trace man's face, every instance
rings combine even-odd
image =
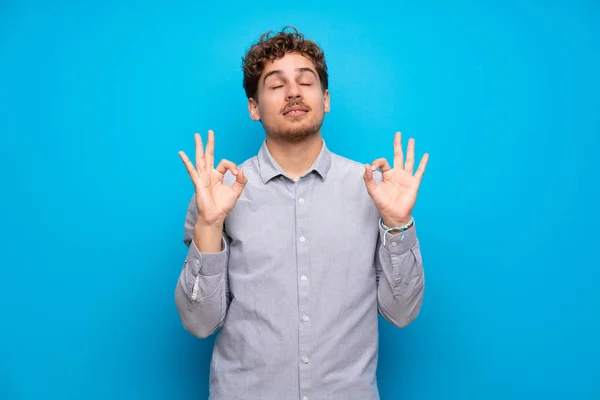
[[[283,58],[272,61],[266,63],[258,84],[257,95],[258,101],[249,98],[248,107],[252,120],[261,120],[267,134],[282,140],[297,142],[319,131],[323,122],[324,114],[329,112],[329,92],[322,90],[320,80],[313,64],[309,59],[297,53],[288,53]]]

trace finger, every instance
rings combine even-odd
[[[196,133],[195,135],[196,149],[196,167],[198,171],[202,171],[206,169],[206,164],[204,154],[203,143],[200,134]]]
[[[211,129],[208,132],[208,138],[205,156],[206,164],[207,168],[211,169],[214,168],[214,133]]]
[[[232,190],[238,194],[240,196],[248,180],[246,176],[244,174],[242,169],[238,167],[237,171],[238,171],[236,178],[236,179],[232,185]]]
[[[408,142],[407,151],[406,164],[404,169],[412,174],[414,169],[414,156],[415,142],[413,138],[410,138]]]
[[[197,172],[193,165],[187,156],[183,151],[179,151],[178,153],[184,164],[187,170],[190,177],[194,182],[197,177]]]
[[[366,187],[369,194],[375,189],[377,185],[373,177],[373,173],[372,166],[368,164],[365,164],[365,173],[363,174],[363,178],[365,182]]]
[[[390,170],[391,170],[391,168],[388,162],[385,158],[381,158],[376,160],[372,163],[372,170],[374,171],[378,169],[380,169],[382,173],[384,173]]]
[[[404,157],[401,142],[401,132],[397,132],[395,136],[394,143],[394,165],[395,169],[397,167],[402,168],[403,163],[403,159]]]
[[[225,174],[228,169],[232,174],[237,176],[238,172],[238,170],[236,164],[228,160],[224,159],[219,163],[219,164],[216,169],[218,172],[224,175]]]
[[[419,180],[419,182],[422,178],[425,172],[427,163],[429,158],[429,154],[425,153],[421,160],[415,175]]]

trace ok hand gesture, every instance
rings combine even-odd
[[[205,152],[200,134],[195,133],[196,151],[196,164],[195,168],[183,151],[178,152],[194,185],[196,194],[195,198],[198,211],[198,219],[207,225],[222,224],[237,202],[247,182],[242,170],[236,166],[233,162],[223,159],[215,170],[214,165],[214,132],[209,129],[206,150]],[[223,179],[227,170],[237,177],[231,187],[223,183]]]
[[[414,151],[415,143],[413,138],[409,139],[407,150],[406,162],[404,163],[404,157],[401,145],[401,134],[397,131],[394,142],[394,168],[391,167],[384,157],[376,160],[370,165],[366,163],[364,177],[367,190],[387,226],[393,227],[405,225],[410,221],[411,213],[414,208],[420,183],[425,171],[429,155],[425,153],[414,176]],[[382,173],[382,182],[377,184],[373,177],[373,171],[380,168]]]

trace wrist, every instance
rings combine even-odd
[[[391,228],[396,227],[400,227],[408,225],[412,220],[412,216],[407,216],[409,217],[401,218],[382,217],[383,223],[385,225]]]
[[[222,230],[224,225],[224,221],[207,222],[200,218],[199,217],[196,221],[195,226],[195,230],[211,232],[209,231],[220,231]]]
[[[404,235],[406,231],[410,230],[414,225],[414,218],[411,216],[407,221],[401,218],[399,219],[391,219],[392,224],[388,226],[383,217],[380,218],[380,227],[385,230],[385,232],[393,236],[401,232],[401,239],[399,240],[404,240],[405,235]],[[385,246],[385,235],[383,243]]]
[[[194,228],[194,235],[193,239],[196,246],[201,253],[218,253],[222,251],[222,234],[224,225],[223,223],[207,224],[202,221],[197,221]]]

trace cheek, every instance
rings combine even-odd
[[[271,116],[277,113],[275,111],[275,106],[273,102],[264,102],[262,105],[261,115],[270,116]]]
[[[279,109],[281,108],[280,104],[272,99],[264,99],[259,105],[259,110],[261,118],[263,122],[267,122],[276,120],[279,114]]]
[[[268,92],[263,94],[259,103],[259,107],[261,112],[271,114],[279,105],[281,101],[275,93],[271,92]]]
[[[322,94],[321,93],[317,93],[312,96],[310,105],[311,104],[313,108],[313,111],[323,111],[324,107],[324,98]]]

